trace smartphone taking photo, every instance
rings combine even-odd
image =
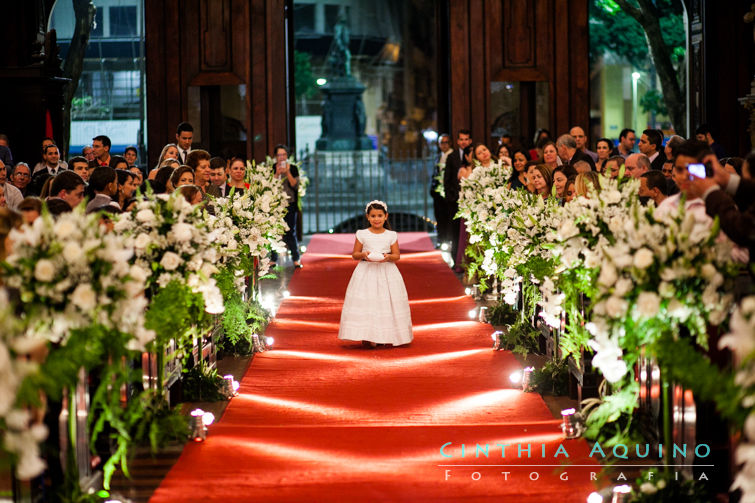
[[[694,177],[700,179],[710,177],[712,177],[712,167],[706,164],[698,163],[692,163],[687,166],[688,171],[690,174],[690,178]]]

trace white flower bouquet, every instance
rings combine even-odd
[[[150,288],[161,288],[173,281],[188,285],[195,293],[201,293],[204,299],[206,312],[213,314],[223,313],[222,296],[212,276],[218,270],[216,264],[220,258],[215,243],[216,237],[211,230],[213,217],[209,215],[199,206],[193,206],[177,191],[169,195],[163,194],[151,195],[136,204],[131,212],[120,216],[115,224],[115,232],[129,240],[133,247],[133,269],[140,271]]]
[[[13,251],[4,265],[4,279],[8,287],[18,289],[25,314],[24,337],[33,341],[41,340],[64,344],[71,330],[97,324],[134,336],[129,345],[134,349],[142,349],[155,335],[144,329],[143,313],[147,302],[143,294],[148,274],[141,268],[128,265],[134,252],[128,241],[118,234],[108,233],[100,223],[98,215],[86,215],[81,208],[53,219],[46,212],[32,224],[12,233]]]

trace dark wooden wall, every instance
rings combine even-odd
[[[550,122],[546,124],[530,124],[527,115],[523,114],[523,133],[530,134],[538,127],[548,127],[554,135],[567,132],[572,125],[580,125],[587,130],[589,120],[588,15],[588,0],[449,0],[450,104],[450,127],[454,133],[464,127],[471,129],[473,138],[482,141],[489,141],[491,118],[489,107],[490,83],[494,81],[529,82],[545,81],[549,83],[549,102]]]
[[[735,0],[727,4],[725,9],[719,4],[704,0],[686,0],[686,4],[690,26],[689,57],[689,100],[690,136],[694,134],[695,127],[705,122],[715,130],[714,138],[725,147],[728,155],[745,156],[752,148],[749,131],[749,114],[736,100],[750,93],[755,71],[755,46],[753,31],[755,24],[744,22],[743,17],[750,9],[752,2],[748,0]]]
[[[151,163],[157,159],[164,144],[174,141],[177,123],[188,120],[188,88],[200,85],[202,109],[218,108],[218,86],[246,84],[246,127],[247,133],[246,156],[262,161],[276,143],[288,143],[286,111],[287,87],[286,83],[285,0],[145,0],[146,52],[149,159]],[[220,124],[218,109],[210,112],[206,123],[192,125],[202,132],[202,147],[214,150]]]

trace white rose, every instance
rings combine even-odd
[[[53,280],[55,275],[55,267],[53,263],[49,260],[45,259],[40,259],[35,266],[34,274],[35,278],[39,281],[45,282],[49,282]]]
[[[704,264],[701,269],[701,274],[703,278],[709,281],[714,277],[717,272],[715,266],[709,263]]]
[[[147,280],[148,276],[147,271],[143,268],[135,264],[130,267],[129,272],[129,276],[136,282],[143,283]]]
[[[639,489],[641,493],[648,494],[653,494],[657,492],[657,490],[656,486],[649,482],[645,482],[640,485]]]
[[[160,265],[163,266],[166,270],[171,271],[176,269],[180,265],[181,261],[180,256],[173,252],[166,252],[160,262]]]
[[[633,263],[635,268],[642,269],[646,269],[653,264],[654,260],[654,256],[652,252],[648,249],[643,247],[634,254],[634,258]]]
[[[179,242],[189,242],[192,238],[192,225],[185,223],[177,223],[172,226],[172,232],[175,239]]]
[[[614,295],[622,297],[631,291],[634,286],[634,284],[631,279],[623,277],[618,280],[614,288]]]
[[[96,294],[89,283],[82,283],[76,287],[71,296],[71,302],[82,310],[87,312],[93,310],[97,304],[97,298]]]
[[[72,221],[68,219],[62,219],[56,222],[53,229],[57,237],[61,239],[65,239],[76,231],[76,227]]]
[[[655,317],[658,313],[659,309],[660,297],[656,294],[652,292],[641,292],[638,297],[636,303],[637,310],[641,316],[648,318]]]
[[[83,254],[81,249],[77,243],[69,242],[63,247],[62,254],[67,263],[73,263],[78,262],[81,258]]]
[[[155,222],[155,215],[151,209],[144,209],[137,212],[136,216],[136,220],[141,223],[149,224]]]
[[[612,318],[619,318],[625,314],[627,309],[628,305],[627,301],[616,296],[611,296],[605,303],[606,314]]]
[[[144,233],[140,233],[135,240],[134,243],[135,248],[140,249],[144,249],[148,246],[151,241],[150,235]],[[142,211],[148,211],[147,209]]]
[[[613,350],[609,350],[604,352],[598,352],[593,359],[593,365],[598,368],[607,380],[612,383],[619,381],[627,372],[627,367],[625,362],[620,359],[620,351],[618,355]]]
[[[598,283],[606,287],[610,287],[614,285],[618,279],[618,275],[614,265],[608,264],[601,269],[600,274],[598,278]]]

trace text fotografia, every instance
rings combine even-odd
[[[440,455],[446,459],[461,458],[516,458],[530,458],[535,457],[556,459],[561,458],[566,459],[570,456],[565,446],[560,443],[554,451],[552,445],[548,450],[546,444],[517,443],[513,444],[479,444],[471,445],[448,442],[440,446]],[[632,445],[618,444],[610,448],[603,449],[599,443],[595,443],[590,452],[589,457],[604,459],[611,456],[620,459],[640,458],[663,459],[666,454],[666,447],[662,444],[636,444]],[[687,444],[672,444],[669,453],[672,458],[685,458],[693,452],[697,458],[703,459],[709,456],[711,451],[707,444],[703,443],[688,448]]]

